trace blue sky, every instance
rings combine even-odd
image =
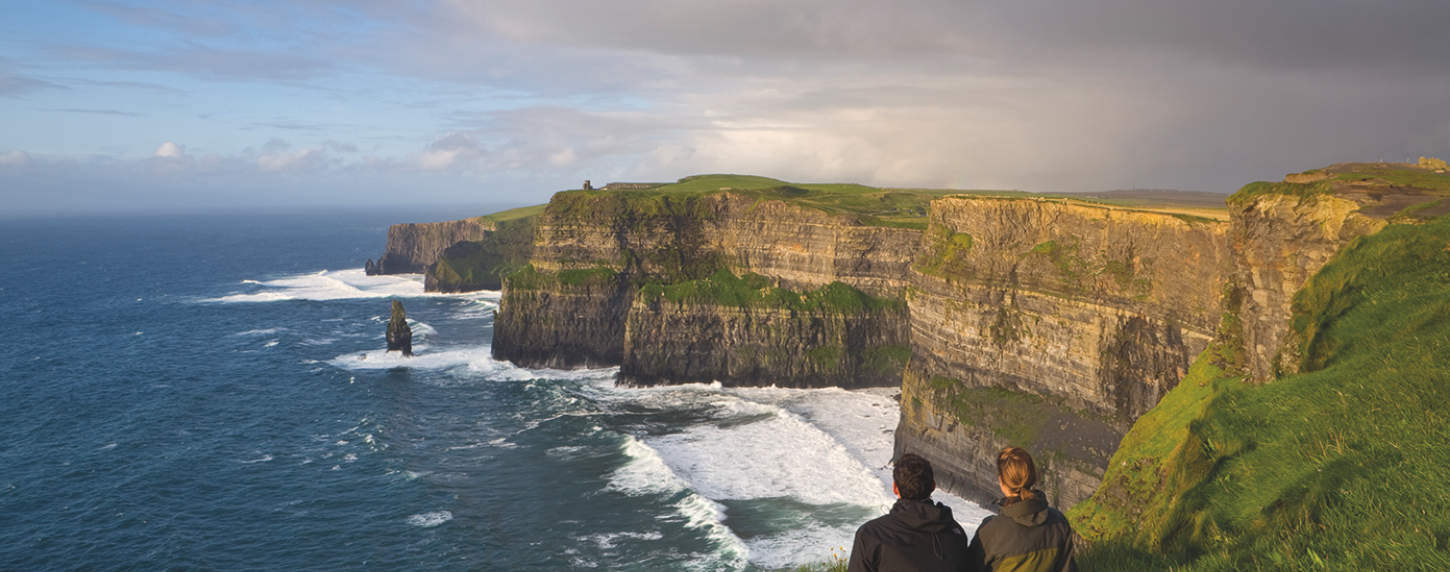
[[[1245,183],[1338,162],[1450,157],[1450,70],[1450,3],[1435,1],[1050,1],[677,0],[349,1],[9,1],[0,20],[0,209],[8,214],[446,203],[535,203],[584,181],[658,181],[714,172],[761,174],[801,182],[1085,192],[1134,187],[1231,192]]]

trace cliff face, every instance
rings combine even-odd
[[[995,453],[1009,444],[1029,448],[1044,465],[1045,489],[1056,506],[1070,506],[1093,492],[1122,433],[1181,379],[1193,359],[1209,344],[1220,317],[1222,286],[1232,269],[1225,222],[1038,200],[947,198],[935,201],[912,275],[917,288],[909,295],[912,353],[903,381],[902,421],[896,435],[898,453],[921,452],[940,465],[938,481],[947,489],[972,496],[995,496]]]
[[[533,230],[534,216],[517,219],[493,222],[494,229],[485,231],[482,240],[458,242],[444,249],[437,261],[427,267],[425,275],[425,291],[452,293],[502,289],[502,278],[528,265],[533,249]]]
[[[783,300],[783,290],[805,302],[833,283],[869,300],[870,294],[898,293],[906,287],[905,272],[921,233],[917,230],[863,225],[850,217],[734,193],[687,194],[566,192],[557,194],[535,224],[532,266],[506,280],[495,330],[494,356],[527,366],[569,366],[581,347],[592,364],[621,365],[621,384],[644,384],[713,381],[738,385],[787,385],[796,386],[896,384],[904,356],[907,316],[903,310],[859,310],[819,304],[810,309],[758,302],[742,305],[703,295],[669,301],[660,293],[641,299],[641,287],[692,284],[707,289],[721,286],[709,281],[723,270],[730,279],[753,274],[763,281],[752,289]]]
[[[429,265],[436,263],[446,248],[462,241],[478,241],[483,239],[487,232],[495,229],[494,223],[482,217],[462,220],[434,223],[406,223],[390,225],[386,251],[376,264],[379,274],[424,273]]]
[[[567,274],[562,278],[556,274],[539,273],[531,266],[506,277],[500,306],[495,318],[492,351],[496,359],[506,359],[522,366],[566,369],[586,367],[604,367],[620,365],[623,353],[624,325],[634,290],[613,272],[605,270],[583,274]]]
[[[697,284],[674,288],[648,287],[637,296],[628,313],[619,383],[625,386],[717,381],[729,385],[772,385],[790,387],[857,387],[898,385],[908,351],[909,336],[905,303],[873,298],[838,282],[808,293],[769,288],[765,277],[754,274],[743,280],[727,275],[718,275],[703,283],[713,286],[734,284],[736,296],[690,296],[671,293]]]
[[[771,278],[775,286],[794,289],[813,289],[837,280],[874,295],[899,292],[908,284],[907,271],[921,231],[911,229],[863,225],[854,219],[792,204],[726,192],[701,195],[635,197],[628,193],[591,193],[569,192],[556,194],[535,230],[534,267],[543,272],[604,266],[670,283],[709,276],[719,269],[729,269],[738,275],[753,272]]]
[[[1230,202],[1233,224],[1230,236],[1235,253],[1237,285],[1242,288],[1242,304],[1238,314],[1247,372],[1259,383],[1296,371],[1298,344],[1289,327],[1292,299],[1302,286],[1344,246],[1357,237],[1376,233],[1392,221],[1420,221],[1450,212],[1450,188],[1441,177],[1414,165],[1347,163],[1286,177],[1282,183],[1256,183],[1245,187]]]
[[[1405,535],[1404,530],[1425,530],[1426,516],[1445,522],[1444,511],[1381,512],[1383,507],[1415,506],[1426,498],[1445,498],[1450,482],[1439,470],[1405,481],[1407,467],[1443,467],[1447,462],[1444,405],[1450,398],[1450,374],[1442,350],[1450,344],[1450,275],[1450,177],[1443,174],[1443,162],[1422,159],[1422,164],[1345,164],[1290,176],[1282,183],[1252,183],[1230,198],[1237,279],[1228,297],[1237,311],[1226,312],[1220,335],[1182,383],[1136,423],[1115,454],[1099,490],[1069,514],[1075,530],[1092,542],[1113,545],[1109,558],[1132,558],[1130,547],[1155,560],[1188,569],[1244,568],[1263,561],[1294,567],[1283,555],[1309,554],[1299,567],[1325,567],[1318,555],[1362,569],[1387,569],[1446,560],[1444,534]]]

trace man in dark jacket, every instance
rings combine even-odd
[[[950,508],[930,500],[929,495],[936,489],[931,464],[923,458],[913,454],[907,454],[896,460],[893,472],[893,493],[900,497],[888,514],[865,523],[857,530],[848,566],[848,572],[935,572],[940,571],[961,572],[977,572],[976,568],[969,568],[970,542],[963,529],[953,518]]]

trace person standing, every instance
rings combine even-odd
[[[970,565],[970,541],[963,529],[953,518],[950,507],[929,500],[930,494],[936,489],[931,463],[916,454],[905,454],[896,460],[893,470],[893,493],[899,497],[889,513],[865,523],[857,530],[848,563],[848,572],[888,572],[903,571],[926,572],[976,572],[980,569]]]
[[[1024,449],[1009,446],[1000,453],[997,462],[1000,487],[1003,497],[996,502],[1000,507],[1000,514],[983,520],[971,542],[972,559],[980,564],[983,572],[1077,572],[1073,556],[1074,534],[1066,517],[1058,510],[1049,506],[1043,493],[1033,488],[1038,480],[1034,460]]]

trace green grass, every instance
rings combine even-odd
[[[778,200],[831,214],[852,217],[864,225],[924,230],[931,199],[950,193],[947,191],[924,191],[906,192],[880,189],[856,184],[795,184],[765,177],[742,175],[700,175],[682,179],[676,183],[645,189],[570,191],[557,193],[548,207],[548,212],[565,220],[577,220],[590,217],[604,220],[616,218],[641,223],[662,218],[707,219],[714,214],[699,201],[699,197],[725,192],[751,197],[758,201]]]
[[[801,292],[770,286],[770,280],[753,272],[739,277],[727,270],[721,270],[707,278],[666,285],[656,282],[645,282],[639,293],[639,299],[646,301],[666,300],[677,303],[699,303],[724,306],[774,308],[796,311],[828,311],[845,313],[884,312],[904,313],[907,305],[904,300],[886,297],[873,297],[843,283],[833,282],[815,290]]]
[[[507,214],[506,218],[496,221],[496,229],[488,232],[486,237],[480,241],[458,243],[444,250],[433,272],[433,276],[438,282],[465,290],[496,290],[500,288],[504,277],[528,265],[533,249],[533,231],[538,212],[542,210],[541,205],[494,214],[489,217]]]
[[[1392,164],[1364,164],[1356,166],[1354,172],[1335,175],[1335,180],[1358,181],[1379,179],[1393,185],[1411,187],[1428,190],[1445,191],[1450,191],[1450,175],[1415,169],[1409,169],[1398,167]]]
[[[1450,193],[1450,175],[1403,167],[1395,164],[1361,163],[1347,166],[1347,171],[1330,174],[1325,180],[1307,183],[1269,182],[1256,182],[1245,186],[1227,200],[1230,204],[1245,205],[1258,196],[1276,194],[1305,198],[1316,195],[1331,194],[1339,187],[1345,184],[1366,183],[1376,183],[1413,188],[1437,194]],[[1313,170],[1304,174],[1326,172],[1322,170]]]
[[[1299,373],[1258,386],[1219,376],[1200,361],[1191,377],[1177,388],[1126,437],[1096,496],[1072,510],[1075,527],[1122,554],[1138,551],[1147,559],[1177,570],[1444,570],[1450,563],[1450,378],[1450,217],[1419,225],[1393,225],[1374,235],[1354,240],[1295,296],[1293,327],[1301,339]],[[1123,470],[1140,458],[1160,460],[1161,478],[1138,481]],[[1114,568],[1106,562],[1084,570]]]
[[[527,206],[498,212],[487,215],[481,218],[497,222],[505,222],[536,217],[544,212],[548,204],[541,204],[539,205]]]

